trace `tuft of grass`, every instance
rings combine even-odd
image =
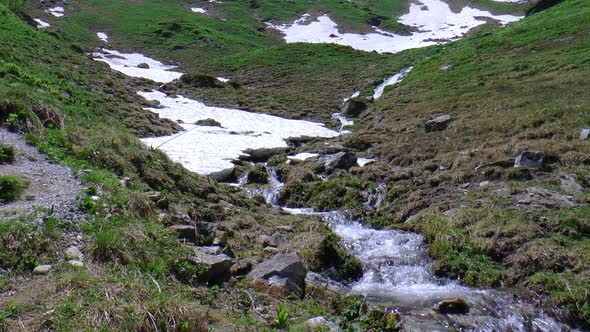
[[[2,144],[0,144],[0,164],[13,162],[15,159],[15,151],[14,147]]]
[[[13,201],[19,198],[28,184],[28,181],[24,180],[17,176],[9,175],[2,175],[0,178],[0,202],[8,202]]]

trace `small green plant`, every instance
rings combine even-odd
[[[219,297],[220,293],[220,289],[219,285],[213,285],[211,288],[211,292],[214,299],[217,299]]]
[[[2,144],[0,144],[0,164],[12,162],[15,160],[15,151],[13,147]]]
[[[15,131],[17,131],[19,128],[19,115],[16,113],[10,113],[7,118],[6,121],[6,123],[10,130]]]
[[[277,318],[275,322],[276,326],[279,328],[283,329],[288,327],[289,323],[289,314],[284,304],[281,304],[277,307],[276,312]]]
[[[22,195],[24,189],[28,184],[28,182],[20,179],[18,176],[7,175],[5,176],[0,176],[0,202],[9,202],[14,200],[18,198]]]

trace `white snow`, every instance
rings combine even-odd
[[[350,46],[356,49],[367,51],[388,52],[393,53],[412,48],[422,47],[459,38],[472,28],[485,23],[480,17],[490,18],[498,21],[503,25],[517,20],[523,17],[511,15],[494,15],[489,12],[465,6],[459,13],[452,12],[448,4],[440,0],[420,0],[421,4],[412,3],[407,14],[403,15],[397,19],[400,23],[418,28],[419,31],[415,32],[408,36],[397,35],[375,28],[375,32],[366,34],[340,33],[337,24],[327,15],[322,15],[312,22],[308,22],[310,17],[307,13],[292,24],[278,25],[268,24],[269,26],[282,32],[287,43],[299,42],[318,43],[333,43]]]
[[[65,15],[65,11],[63,7],[59,6],[58,6],[47,9],[46,12],[47,12],[56,17],[62,17]]]
[[[373,162],[377,160],[373,158],[358,158],[357,160],[357,164],[361,167],[363,167],[368,164]]]
[[[231,80],[228,78],[220,77],[216,77],[219,81],[223,82],[227,82]]]
[[[386,86],[394,85],[400,83],[403,79],[413,68],[413,66],[406,68],[387,79],[382,83],[376,87],[374,91],[373,98],[376,99],[380,97],[383,93]]]
[[[105,42],[108,42],[108,35],[106,33],[102,32],[97,32],[96,34],[98,38]]]
[[[295,160],[299,160],[303,161],[307,159],[319,156],[319,154],[317,153],[313,153],[304,152],[291,156],[287,156],[288,159]]]
[[[192,7],[191,10],[192,12],[206,14],[207,12],[204,8],[196,7]]]
[[[234,109],[227,109],[207,106],[203,103],[180,96],[172,98],[158,91],[150,92],[137,92],[148,100],[158,100],[163,108],[149,109],[162,117],[174,120],[182,120],[185,131],[170,136],[141,139],[145,144],[159,148],[168,154],[173,160],[181,163],[189,169],[201,174],[205,174],[233,167],[231,160],[236,158],[248,148],[257,149],[261,148],[286,147],[285,138],[301,136],[326,137],[335,137],[338,133],[325,127],[323,124],[299,120],[291,120],[269,115],[253,113]],[[197,120],[211,118],[221,123],[224,128],[196,126],[194,124]]]
[[[44,21],[39,18],[35,18],[34,21],[38,23],[37,28],[41,29],[45,29],[50,27],[52,26],[48,23]]]
[[[106,63],[113,69],[129,76],[150,79],[156,82],[160,82],[165,83],[170,82],[182,76],[184,74],[180,72],[170,71],[176,67],[174,66],[165,65],[158,61],[137,53],[126,54],[114,50],[102,49],[102,52],[96,52],[91,54],[95,61],[101,61]],[[149,68],[145,69],[136,67],[142,63],[148,64]]]
[[[359,94],[361,93],[360,91],[356,91],[354,94],[347,98],[343,98],[345,99],[343,101],[345,102],[349,100],[350,99],[355,98],[361,95]]]

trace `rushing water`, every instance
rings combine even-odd
[[[540,309],[527,302],[518,300],[508,291],[474,288],[463,286],[457,281],[435,276],[433,269],[433,262],[426,249],[422,235],[416,233],[393,230],[378,230],[367,228],[357,221],[349,220],[344,214],[337,212],[315,212],[311,209],[282,208],[293,214],[310,214],[321,215],[340,237],[343,245],[363,263],[364,273],[362,278],[351,285],[354,292],[365,295],[370,303],[396,309],[404,315],[404,329],[411,331],[453,331],[457,330],[476,331],[568,331],[569,328],[548,316]],[[441,300],[463,298],[470,306],[469,312],[465,314],[444,315],[436,312],[432,307]],[[258,192],[247,189],[252,194],[263,194],[268,203],[275,204],[283,184],[279,181],[273,168],[269,168],[269,181],[271,187]],[[367,203],[367,208],[379,207],[386,191],[385,185],[380,185]]]

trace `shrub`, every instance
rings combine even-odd
[[[28,183],[22,180],[18,176],[13,176],[7,175],[9,176],[0,176],[0,202],[9,202],[14,200],[21,196],[24,189]]]
[[[15,151],[13,147],[0,144],[0,164],[12,162],[15,160]]]

